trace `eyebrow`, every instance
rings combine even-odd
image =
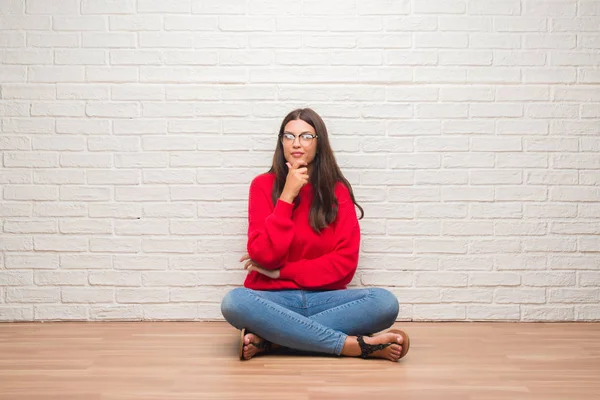
[[[314,133],[309,131],[305,131],[300,133],[301,134],[307,134],[305,133],[312,134],[316,134]],[[284,133],[294,134],[293,133],[293,132],[288,131],[284,131]]]

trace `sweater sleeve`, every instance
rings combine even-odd
[[[345,186],[343,192],[345,196],[339,200],[337,220],[335,223],[333,251],[313,259],[304,259],[296,261],[286,261],[280,271],[280,278],[295,281],[299,286],[309,289],[327,289],[331,287],[346,286],[352,279],[356,271],[359,256],[360,238],[360,229],[354,205]]]
[[[269,184],[266,186],[264,176],[259,176],[253,180],[250,186],[248,220],[249,218],[247,250],[250,258],[266,269],[276,269],[281,267],[287,255],[288,249],[294,237],[294,224],[292,218],[293,205],[279,199],[273,209]]]

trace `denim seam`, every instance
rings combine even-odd
[[[340,310],[368,300],[375,297],[373,293],[372,289],[368,289],[368,294],[359,299],[354,300],[350,302],[346,303],[330,309],[325,310],[316,314],[312,315],[307,318],[314,318],[318,316],[325,315],[328,313]]]
[[[324,329],[319,326],[316,326],[316,324],[321,325],[316,322],[311,320],[308,324],[306,322],[296,318],[292,315],[284,312],[274,307],[267,301],[261,297],[256,295],[249,291],[247,295],[253,296],[257,300],[274,311],[280,314],[285,317],[287,317],[297,323],[301,324],[306,327],[319,331],[323,333],[329,333],[326,331],[331,331],[339,335],[338,339],[338,343],[333,350],[332,353],[339,355],[341,352],[340,343],[343,343],[342,338],[344,338],[345,334],[326,327]]]

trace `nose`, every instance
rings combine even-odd
[[[300,141],[300,137],[298,136],[296,136],[293,141],[292,144],[294,148],[302,147],[301,146]]]

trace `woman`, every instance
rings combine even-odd
[[[394,295],[383,289],[346,289],[346,285],[352,280],[358,263],[360,232],[355,206],[360,209],[362,218],[364,210],[356,203],[351,186],[340,170],[331,149],[325,124],[317,113],[308,108],[291,111],[284,119],[280,127],[277,145],[270,171],[255,178],[250,185],[247,254],[240,259],[248,273],[243,288],[234,289],[226,295],[221,304],[222,313],[228,322],[242,331],[240,341],[240,359],[249,359],[258,354],[268,352],[280,346],[298,350],[347,356],[375,357],[396,361],[405,355],[409,347],[408,335],[396,329],[374,336],[366,336],[387,328],[394,323],[398,313],[398,302]]]

